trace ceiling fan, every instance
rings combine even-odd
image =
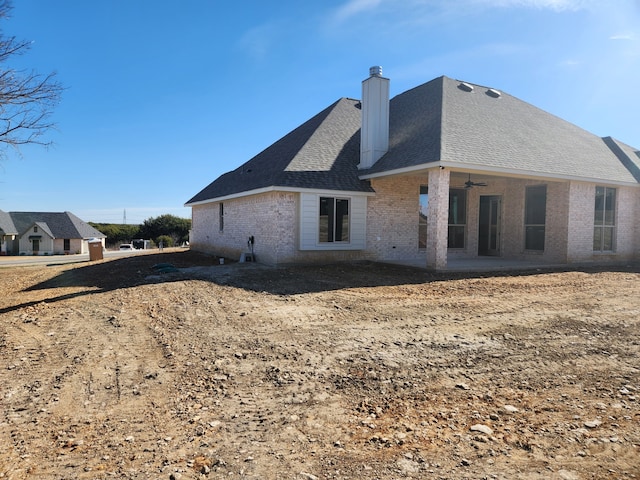
[[[483,187],[487,186],[487,184],[483,182],[475,182],[471,181],[471,178],[469,173],[469,176],[468,181],[465,182],[464,187],[464,188],[468,189],[476,186]]]

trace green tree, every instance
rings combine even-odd
[[[159,247],[162,245],[164,247],[170,247],[174,246],[174,242],[173,238],[167,235],[159,235],[161,236],[157,237],[156,242]]]
[[[28,51],[32,42],[19,40],[14,37],[5,36],[0,29],[0,142],[6,147],[10,146],[17,149],[21,145],[29,144],[50,145],[41,137],[54,125],[48,120],[54,107],[58,104],[63,88],[55,79],[55,72],[44,76],[31,71],[21,71],[11,68],[6,65],[8,61]],[[0,0],[0,21],[8,19],[12,8],[11,0]],[[1,149],[0,157],[6,157],[5,149]]]
[[[189,231],[191,227],[191,220],[182,218],[170,214],[166,214],[155,218],[152,217],[144,221],[140,228],[140,238],[152,239],[157,245],[159,237],[165,235],[171,237],[173,244],[179,245],[184,242],[188,241]]]
[[[140,225],[118,224],[111,224],[87,222],[93,227],[97,229],[107,237],[106,244],[110,246],[114,246],[123,243],[128,243],[136,238],[140,238]]]

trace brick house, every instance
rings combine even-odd
[[[493,258],[549,264],[564,264],[621,262],[638,258],[640,251],[640,151],[610,137],[602,138],[498,90],[442,76],[389,99],[389,80],[382,76],[380,67],[372,67],[369,78],[362,82],[362,100],[342,98],[233,171],[219,177],[184,204],[192,208],[191,248],[237,259],[248,250],[248,238],[253,237],[256,260],[269,264],[328,262],[360,260],[411,263],[442,271],[453,261]]]
[[[5,212],[0,210],[0,255],[47,255],[89,253],[88,241],[92,239],[99,239],[104,247],[105,235],[100,232],[70,212]]]

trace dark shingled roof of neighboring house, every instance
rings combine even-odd
[[[368,183],[359,179],[358,172],[361,113],[359,100],[342,98],[288,134],[235,170],[221,176],[188,201],[187,205],[216,198],[272,187],[283,187],[368,192],[372,191]]]
[[[5,235],[18,235],[18,230],[17,230],[9,213],[4,211],[0,210],[0,232]]]
[[[237,169],[221,176],[188,201],[187,205],[262,189],[282,187],[353,191],[372,191],[370,185],[361,179],[405,171],[417,170],[436,164],[463,169],[525,175],[544,178],[558,178],[626,184],[640,183],[640,154],[638,150],[608,137],[602,138],[506,93],[442,76],[395,96],[389,103],[389,150],[369,170],[358,170],[361,114],[359,101],[343,98],[300,126]]]
[[[80,238],[84,239],[95,238],[105,238],[105,235],[70,212],[10,212],[9,214],[17,230],[20,235],[33,225],[38,225],[42,227],[46,233],[50,234],[54,238]]]

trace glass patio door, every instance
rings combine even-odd
[[[501,226],[501,196],[480,196],[479,217],[478,255],[499,256],[500,252]]]

